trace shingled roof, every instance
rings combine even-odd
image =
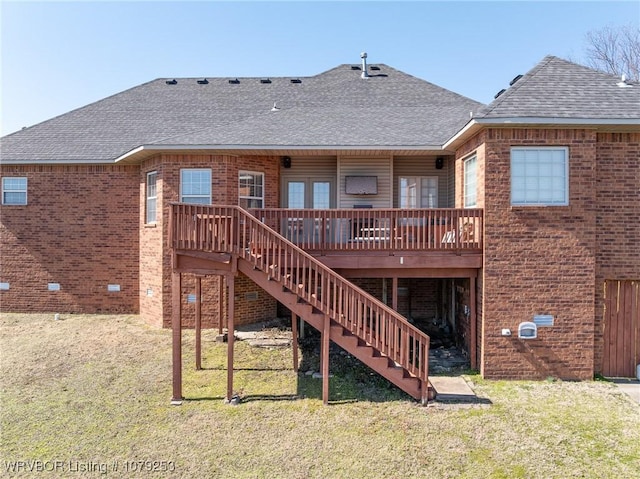
[[[439,149],[445,141],[465,124],[471,111],[477,111],[482,104],[382,64],[374,65],[369,79],[361,79],[361,69],[344,64],[315,76],[296,78],[207,78],[157,79],[7,136],[1,139],[1,154],[3,162],[99,162],[112,161],[130,151],[145,145],[199,146],[300,147],[326,148],[357,147],[374,149],[383,147]]]
[[[187,78],[154,80],[7,136],[0,140],[0,156],[3,162],[110,162],[124,158],[136,161],[135,153],[143,149],[155,150],[187,148],[214,149],[361,149],[428,150],[451,149],[484,124],[541,124],[640,125],[640,84],[621,83],[619,78],[552,56],[547,56],[487,106],[382,64],[370,65],[370,78],[362,80],[360,66],[345,64],[311,77],[289,78]]]
[[[621,84],[621,78],[607,74],[552,56],[547,56],[501,95],[475,115],[475,119],[527,118],[610,120],[638,120],[640,116],[640,85]]]

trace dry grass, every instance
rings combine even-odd
[[[100,467],[105,467],[107,477],[128,477],[124,461],[173,461],[175,472],[136,473],[137,477],[320,478],[570,478],[640,478],[640,409],[610,383],[487,382],[472,376],[477,391],[492,400],[492,406],[468,408],[423,408],[375,377],[368,382],[365,373],[336,369],[331,395],[341,400],[325,408],[320,401],[319,381],[292,373],[290,349],[264,350],[237,343],[236,386],[246,399],[237,407],[224,405],[226,347],[205,334],[203,371],[193,371],[193,332],[185,333],[185,395],[188,399],[181,407],[169,406],[171,390],[171,332],[146,327],[134,316],[64,316],[62,321],[53,321],[52,315],[0,315],[1,401],[0,475],[7,476],[7,467],[16,461],[32,461],[24,467],[58,467],[44,477],[101,477]]]

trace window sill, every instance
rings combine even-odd
[[[143,224],[144,228],[155,228],[157,227],[157,223],[151,223],[147,224]]]
[[[570,206],[569,204],[530,204],[528,205],[510,205],[510,209],[513,210],[525,209],[540,208],[566,208]]]

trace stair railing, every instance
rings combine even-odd
[[[255,267],[266,273],[269,279],[278,282],[309,304],[423,381],[426,390],[428,379],[429,336],[412,325],[401,315],[371,295],[347,280],[284,237],[245,210],[237,206],[209,206],[185,204],[171,204],[169,231],[170,248],[182,250],[231,253],[249,262]]]

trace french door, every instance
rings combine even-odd
[[[284,180],[283,203],[286,209],[330,209],[335,207],[335,180],[331,178],[302,178],[289,178]],[[327,230],[329,226],[326,222],[316,218],[302,218],[292,217],[287,220],[286,228],[288,239],[299,244],[311,241],[318,243],[324,235],[324,240],[327,240]]]

